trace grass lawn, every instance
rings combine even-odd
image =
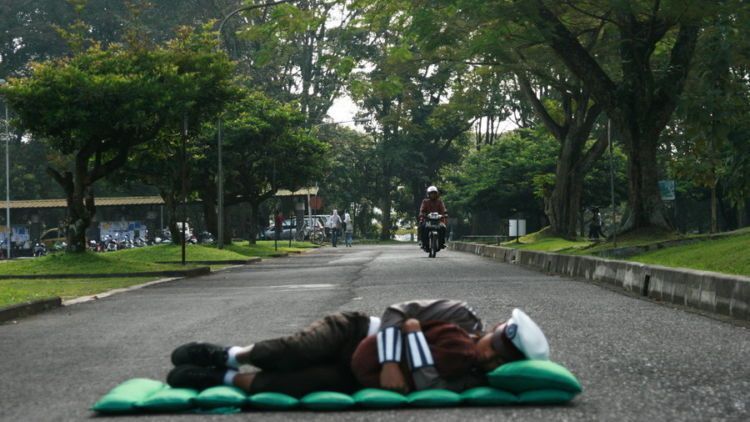
[[[143,262],[177,262],[181,261],[181,245],[161,245],[123,250],[116,252],[121,259]],[[221,250],[214,247],[203,245],[186,245],[186,261],[210,261],[233,260],[243,260],[248,257],[228,249]]]
[[[502,243],[502,246],[511,248],[532,250],[561,253],[569,253],[587,248],[591,246],[593,242],[586,240],[578,240],[574,241],[552,236],[548,233],[548,227],[538,232],[532,233],[528,235],[520,237],[518,242],[514,240]]]
[[[750,232],[720,239],[702,241],[693,244],[671,247],[649,252],[629,258],[631,260],[644,263],[661,265],[673,267],[680,267],[750,276]]]
[[[627,233],[623,235],[617,236],[617,248],[637,246],[643,246],[664,241],[681,239],[689,237],[681,234],[660,229],[645,229]],[[584,254],[593,254],[615,248],[613,241],[602,241],[600,242],[594,242],[591,247],[581,251]]]
[[[41,258],[23,259],[0,263],[0,275],[69,274],[73,273],[94,274],[127,273],[187,269],[201,266],[200,264],[183,266],[178,263],[181,259],[181,245],[158,245],[148,247],[101,253],[88,252],[81,254],[52,254]],[[0,307],[56,296],[67,298],[94,294],[113,289],[126,287],[157,279],[157,277],[133,277],[129,278],[96,279],[50,279],[28,280],[18,279],[0,280]],[[244,260],[250,257],[267,256],[275,254],[273,241],[260,241],[257,245],[249,246],[245,243],[235,243],[220,251],[215,246],[187,245],[186,256],[188,261]],[[288,248],[288,242],[279,242],[279,252],[293,252],[315,247],[311,242],[293,242],[293,248]],[[213,271],[222,265],[211,265]],[[168,264],[161,264],[157,262],[176,262]]]
[[[0,280],[0,307],[9,306],[15,304],[59,296],[64,299],[100,293],[108,290],[126,287],[151,281],[156,279],[155,277],[149,278],[136,278],[108,279],[66,279],[52,280],[48,279],[30,280]]]
[[[300,252],[304,250],[318,247],[314,244],[309,242],[300,242],[292,241],[292,247],[289,247],[289,240],[282,240],[278,241],[278,252],[274,247],[274,240],[259,241],[253,245],[249,245],[248,241],[238,242],[234,242],[229,245],[225,245],[224,251],[235,253],[244,258],[251,257],[267,257],[279,253],[290,253]],[[215,246],[209,247],[218,251]]]
[[[123,273],[175,270],[193,268],[199,265],[190,264],[183,266],[178,263],[162,264],[156,263],[162,261],[181,261],[181,247],[177,245],[158,245],[149,247],[129,249],[113,252],[98,253],[88,252],[80,254],[53,254],[40,258],[17,260],[0,264],[0,275],[64,274],[77,273],[88,274]],[[222,250],[200,245],[188,245],[186,251],[187,260],[229,260],[246,259],[246,256],[227,250]]]
[[[630,260],[644,263],[674,267],[680,267],[750,276],[750,228],[730,232],[721,238],[704,240],[693,244],[667,247],[628,258]],[[592,255],[615,247],[612,241],[594,242],[582,239],[573,241],[549,235],[547,227],[540,231],[520,238],[520,244],[514,241],[504,242],[502,246],[514,248],[579,255]],[[670,240],[705,237],[707,235],[683,235],[662,230],[643,230],[618,236],[617,248],[648,245]]]

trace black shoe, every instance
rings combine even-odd
[[[227,370],[226,369],[210,368],[192,365],[181,365],[171,370],[167,377],[167,383],[174,388],[190,388],[200,390],[224,384],[224,376]]]
[[[205,367],[227,368],[227,363],[228,355],[226,347],[210,343],[192,342],[183,345],[179,347],[172,352],[171,359],[172,363],[176,366],[185,365],[195,365]]]

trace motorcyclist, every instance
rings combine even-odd
[[[441,219],[439,229],[439,237],[440,249],[445,248],[445,240],[447,217],[447,211],[443,202],[439,197],[439,191],[435,185],[427,187],[427,194],[428,198],[423,199],[420,208],[418,234],[421,241],[422,248],[426,250],[429,248],[429,242],[427,230],[425,230],[425,218],[429,213],[436,212],[441,215]]]

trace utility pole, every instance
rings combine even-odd
[[[187,218],[186,195],[187,195],[186,188],[187,183],[186,180],[186,142],[188,134],[188,117],[186,112],[183,119],[183,129],[181,147],[181,164],[182,194],[182,210],[183,218],[181,230],[182,237],[181,252],[181,261],[182,265],[186,265],[186,224]]]
[[[10,185],[9,181],[10,177],[9,168],[9,145],[10,141],[9,118],[9,110],[7,100],[6,98],[4,102],[5,110],[5,132],[6,138],[5,163],[6,185],[6,224],[7,230],[6,245],[7,249],[6,254],[6,259],[11,259],[11,244],[12,232],[10,216]],[[7,83],[4,79],[0,79],[0,85],[3,85]]]
[[[614,247],[617,247],[617,237],[616,214],[615,201],[614,184],[615,172],[614,168],[613,151],[613,146],[611,136],[611,119],[608,119],[607,131],[609,152],[610,170],[610,182],[612,217],[612,229],[613,243]]]
[[[217,177],[218,193],[218,207],[217,214],[218,212],[217,225],[217,245],[218,249],[223,249],[224,245],[224,201],[223,180],[222,139],[222,120],[220,117],[217,124],[218,130],[218,173]]]

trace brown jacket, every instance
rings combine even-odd
[[[422,325],[422,329],[435,362],[434,366],[425,367],[412,371],[406,363],[407,359],[402,359],[401,364],[402,372],[412,375],[407,378],[411,389],[421,390],[435,388],[447,389],[459,392],[467,389],[486,384],[486,376],[477,368],[476,353],[476,344],[466,331],[455,324],[438,321],[430,321]],[[378,360],[378,354],[376,336],[371,334],[360,343],[352,357],[352,370],[358,382],[365,387],[374,388],[380,388],[380,372],[382,367]]]
[[[441,222],[445,224],[447,223],[447,210],[442,200],[438,198],[438,199],[433,200],[429,198],[425,198],[422,202],[420,208],[420,221],[422,221],[425,215],[432,212],[436,212],[442,215]]]

